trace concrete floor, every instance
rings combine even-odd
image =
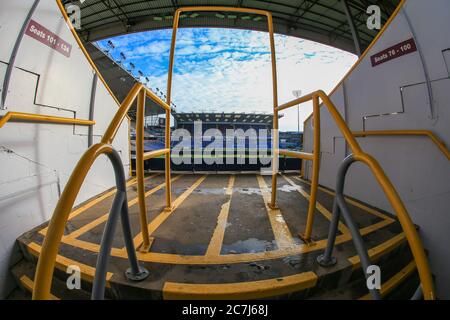
[[[149,253],[138,253],[139,260],[150,272],[150,277],[142,282],[130,284],[122,274],[128,265],[120,225],[118,225],[109,266],[109,295],[118,298],[181,298],[201,293],[218,294],[249,292],[245,297],[259,297],[291,295],[295,293],[302,297],[350,281],[354,275],[359,262],[346,226],[341,223],[335,254],[338,258],[338,265],[325,270],[316,264],[316,258],[325,249],[334,193],[321,187],[319,191],[313,233],[313,245],[304,244],[298,235],[305,230],[310,184],[295,175],[280,175],[278,185],[278,210],[270,210],[266,204],[270,196],[271,176],[249,175],[178,175],[174,173],[172,177],[173,211],[164,213],[165,201],[164,174],[151,174],[146,180],[148,229],[154,240]],[[92,280],[97,254],[107,216],[115,193],[110,191],[75,208],[71,215],[60,249],[58,268],[64,271],[65,263],[81,264],[87,287]],[[380,258],[383,252],[392,253],[403,244],[405,239],[398,222],[390,214],[350,199],[349,207],[374,258]],[[130,218],[136,246],[141,244],[136,185],[133,180],[128,183],[128,195]],[[44,225],[20,237],[19,242],[31,256],[38,256],[46,230]],[[254,294],[259,290],[266,291],[265,295]]]

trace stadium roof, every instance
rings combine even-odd
[[[177,126],[185,124],[189,124],[191,125],[196,121],[201,121],[206,124],[222,124],[231,125],[235,124],[258,125],[271,125],[273,122],[273,114],[241,113],[205,113],[201,112],[199,113],[193,112],[195,113],[174,113],[173,116],[175,119]],[[280,113],[279,118],[284,117]]]
[[[85,0],[81,5],[81,28],[79,32],[85,42],[89,42],[129,33],[168,28],[172,28],[173,16],[174,12],[177,8],[187,6],[223,6],[259,9],[270,11],[274,19],[275,32],[291,36],[300,37],[339,48],[354,53],[359,53],[355,49],[355,33],[360,43],[360,51],[364,50],[377,34],[378,30],[369,30],[366,25],[367,15],[366,11],[369,5],[376,4],[381,8],[383,24],[393,12],[400,0],[275,0],[271,1],[255,0],[100,0]],[[246,14],[233,14],[217,12],[184,13],[180,22],[180,27],[219,27],[258,30],[267,31],[267,23],[264,17]],[[80,0],[63,0],[64,5],[72,2],[80,5]]]

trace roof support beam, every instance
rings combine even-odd
[[[345,14],[346,14],[348,22],[348,24],[350,28],[354,42],[355,48],[355,53],[360,57],[362,53],[361,48],[361,42],[359,36],[358,31],[355,25],[353,17],[351,13],[351,10],[347,2],[347,0],[341,0]]]

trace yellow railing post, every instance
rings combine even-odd
[[[11,121],[29,122],[38,123],[61,124],[74,125],[87,126],[91,126],[95,125],[95,121],[82,119],[61,117],[49,115],[37,114],[28,113],[20,112],[7,112],[5,115],[0,117],[0,129],[7,123]]]
[[[277,75],[276,63],[276,59],[275,42],[274,35],[273,20],[272,16],[269,12],[267,15],[268,20],[268,24],[270,43],[271,54],[272,76],[273,104],[274,113],[273,124],[273,129],[274,131],[272,135],[273,142],[272,144],[274,148],[273,153],[272,170],[271,201],[269,205],[270,208],[275,209],[277,208],[276,200],[277,188],[277,178],[279,166],[279,125],[278,102]]]
[[[166,211],[172,211],[171,186],[171,151],[170,153],[171,141],[171,114],[170,110],[166,110],[166,114],[165,143],[165,148],[169,150],[165,155],[165,170],[166,192]],[[170,100],[167,101],[168,105],[170,105]]]
[[[141,230],[143,241],[142,245],[137,249],[141,252],[148,252],[150,248],[150,241],[148,229],[147,217],[147,213],[145,199],[144,169],[144,129],[145,107],[146,94],[144,89],[141,89],[137,98],[137,108],[136,131],[136,169],[138,198]]]
[[[313,130],[314,134],[313,139],[313,161],[311,185],[311,193],[309,203],[305,233],[302,237],[305,242],[311,242],[311,238],[314,219],[314,215],[316,207],[317,194],[318,188],[319,179],[320,159],[320,117],[320,113],[319,96],[314,94],[313,99],[313,117],[314,126]]]
[[[302,159],[301,161],[300,176],[303,179],[307,178],[305,176],[305,168],[306,160]]]
[[[257,14],[266,16],[268,21],[268,28],[270,41],[272,76],[273,101],[274,117],[274,122],[273,126],[274,132],[272,136],[277,149],[278,149],[278,102],[276,57],[273,20],[272,14],[268,11],[255,9],[212,6],[205,6],[203,7],[183,7],[176,10],[174,17],[173,28],[169,61],[167,92],[167,102],[170,106],[172,91],[173,73],[177,31],[179,27],[180,16],[181,12],[198,11],[209,11],[232,12],[241,12]],[[268,205],[272,208],[276,208],[276,194],[278,167],[274,162],[278,160],[278,150],[277,150],[273,150],[273,159],[272,164],[273,168],[272,177],[272,192],[271,201]],[[168,164],[167,157],[166,156],[166,172],[169,168],[169,177],[170,175],[170,160]],[[166,132],[166,148],[171,147],[167,145],[168,141]],[[170,199],[170,195],[168,195],[168,200]],[[166,173],[166,181],[168,174]]]
[[[181,11],[179,9],[175,11],[172,34],[170,53],[169,60],[168,78],[167,85],[167,97],[166,102],[169,107],[166,111],[165,144],[165,148],[170,150],[165,154],[165,170],[166,192],[166,211],[172,211],[171,182],[171,154],[170,149],[171,145],[171,118],[171,110],[170,108],[172,97],[173,73],[175,52],[177,34],[179,23],[180,15]]]

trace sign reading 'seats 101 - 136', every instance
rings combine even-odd
[[[371,57],[372,67],[374,67],[389,61],[395,59],[413,52],[417,51],[417,47],[415,42],[413,38],[410,39],[395,45],[372,56]]]
[[[31,19],[26,30],[25,34],[33,38],[46,45],[67,57],[70,57],[71,51],[72,49],[72,45],[65,41],[49,30],[35,21]]]

